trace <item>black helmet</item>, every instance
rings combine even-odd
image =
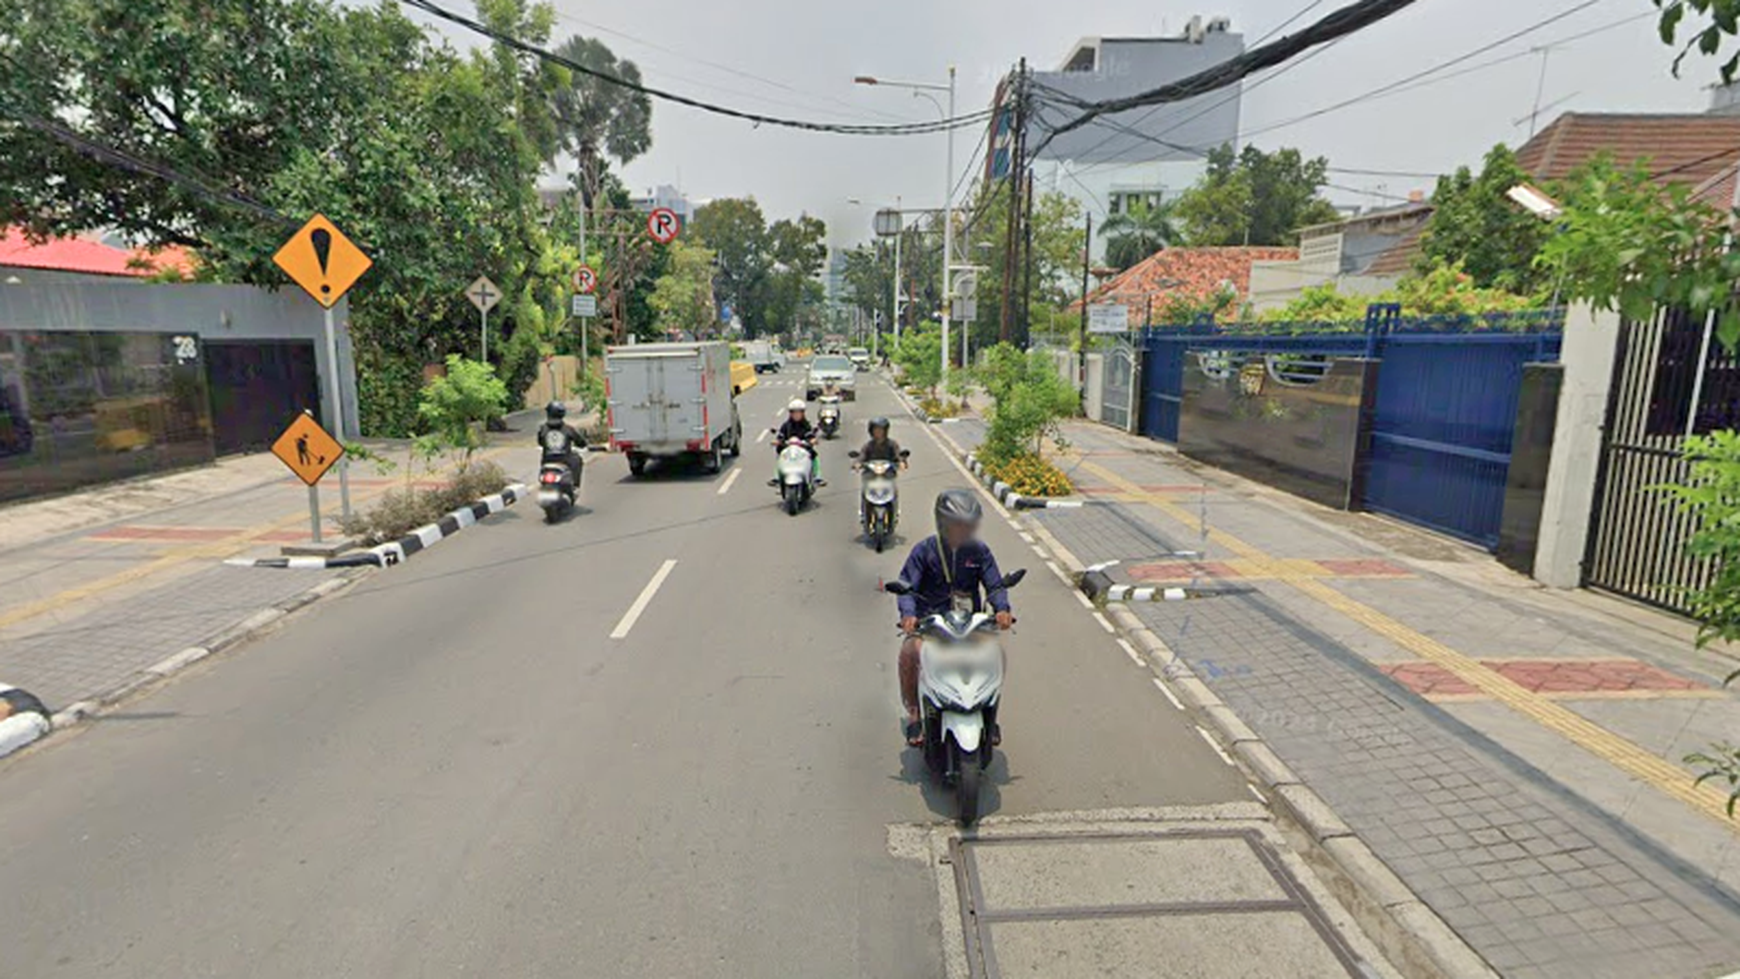
[[[558,400],[552,400],[546,406],[545,410],[547,418],[554,420],[559,420],[564,418],[567,410],[565,404]]]
[[[877,428],[882,428],[886,433],[890,428],[890,423],[888,418],[883,416],[878,416],[873,418],[868,422],[867,429],[868,434],[873,438]]]
[[[941,492],[936,499],[934,509],[936,528],[939,537],[945,537],[947,525],[954,523],[966,523],[976,528],[982,517],[982,508],[977,498],[969,489],[954,488]]]

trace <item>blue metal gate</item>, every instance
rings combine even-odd
[[[1497,545],[1523,364],[1558,360],[1562,326],[1557,316],[1534,313],[1404,320],[1394,305],[1373,305],[1362,330],[1327,330],[1320,324],[1193,325],[1147,330],[1143,338],[1142,433],[1175,444],[1179,437],[1186,357],[1194,350],[1375,358],[1381,361],[1359,505],[1491,547]]]
[[[1523,364],[1558,359],[1559,334],[1536,333],[1397,333],[1384,337],[1379,346],[1381,361],[1365,471],[1363,506],[1491,547],[1498,543]]]

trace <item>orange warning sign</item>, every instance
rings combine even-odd
[[[272,445],[272,452],[309,486],[313,486],[344,454],[343,447],[305,411],[296,417]]]
[[[313,298],[325,307],[331,308],[372,265],[372,261],[325,217],[317,214],[283,245],[274,256],[274,262]]]

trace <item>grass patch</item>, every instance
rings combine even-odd
[[[400,538],[416,528],[432,523],[454,510],[499,491],[509,484],[505,471],[492,460],[473,461],[442,486],[423,489],[409,487],[387,491],[375,505],[340,522],[344,534],[361,539],[364,546],[371,546]]]

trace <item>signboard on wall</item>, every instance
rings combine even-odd
[[[1088,328],[1090,333],[1123,333],[1130,331],[1128,307],[1122,304],[1093,304],[1088,307]]]

